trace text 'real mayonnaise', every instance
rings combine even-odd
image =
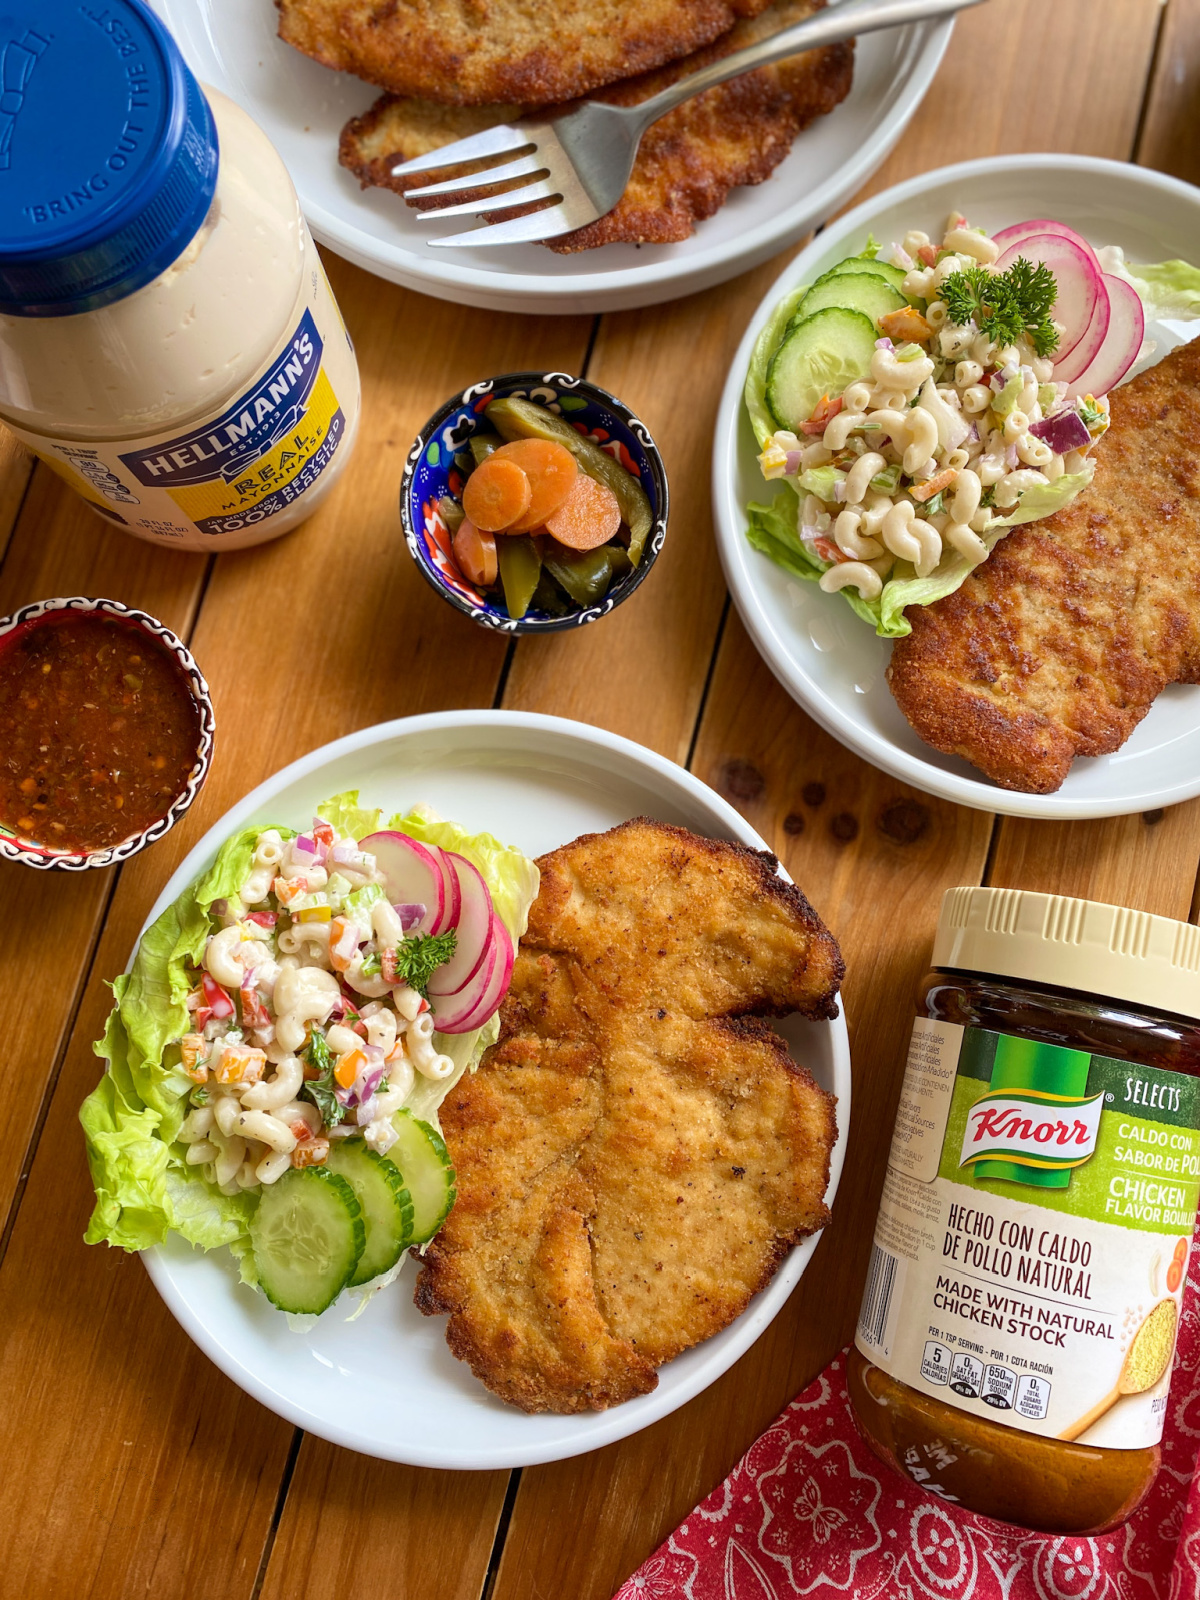
[[[180,549],[239,548],[280,535],[312,513],[349,459],[361,396],[355,356],[283,162],[257,125],[226,97],[198,86],[168,32],[140,0],[16,0],[6,8],[0,124],[0,418],[102,516],[137,536]]]

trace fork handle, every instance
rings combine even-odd
[[[685,101],[729,79],[817,47],[846,40],[863,33],[952,15],[983,0],[849,0],[844,4],[829,6],[794,26],[722,59],[668,87],[648,100],[628,109],[630,121],[640,124],[639,133]]]

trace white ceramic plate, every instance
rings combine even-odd
[[[480,1469],[508,1468],[566,1458],[626,1437],[678,1408],[724,1373],[755,1341],[784,1304],[812,1257],[816,1238],[795,1247],[769,1285],[728,1329],[662,1368],[655,1392],[604,1412],[581,1416],[527,1415],[493,1397],[446,1348],[444,1318],[425,1318],[411,1303],[415,1276],[411,1260],[398,1280],[375,1297],[355,1323],[345,1320],[358,1302],[337,1305],[299,1332],[259,1294],[240,1284],[228,1251],[201,1253],[174,1236],[143,1255],[147,1270],[171,1311],[200,1348],[237,1384],[277,1414],[331,1442],[381,1458],[437,1468]],[[388,812],[424,802],[475,831],[488,830],[534,857],[587,831],[601,830],[643,813],[708,834],[763,848],[763,841],[730,806],[685,770],[629,741],[579,723],[520,713],[460,712],[407,719],[369,728],[315,751],[266,782],[230,811],[193,850],[166,886],[149,922],[209,865],[224,839],[251,820],[304,826],[321,800],[350,787]],[[832,1204],[840,1176],[850,1111],[850,1060],[845,1024],[841,1013],[833,1023],[809,1023],[794,1017],[779,1025],[794,1054],[840,1102],[828,1200]]]
[[[714,453],[714,502],[720,552],[730,590],[752,638],[782,685],[826,730],[870,762],[927,792],[974,807],[1029,817],[1076,818],[1118,815],[1171,805],[1200,794],[1200,687],[1172,686],[1163,693],[1128,742],[1110,757],[1077,760],[1061,790],[1041,797],[997,788],[966,761],[941,754],[920,740],[896,705],[884,679],[891,647],[855,616],[841,598],[794,579],[751,548],[745,537],[746,502],[772,497],[756,465],[756,447],[741,393],[754,341],[775,304],[794,287],[814,279],[873,235],[886,245],[912,227],[940,233],[952,208],[991,231],[1028,218],[1049,217],[1068,223],[1096,245],[1120,244],[1131,261],[1149,262],[1178,257],[1200,263],[1200,190],[1147,169],[1090,158],[1045,154],[988,159],[943,168],[889,189],[861,205],[827,229],[785,269],[758,308],[732,364],[717,419]]]
[[[950,38],[951,20],[873,34],[858,43],[853,92],[839,108],[804,132],[772,178],[760,186],[741,189],[685,243],[662,246],[615,245],[573,256],[558,256],[542,246],[435,251],[426,244],[429,227],[461,232],[463,224],[419,224],[399,196],[378,189],[366,191],[337,163],[338,135],[348,118],[363,113],[381,92],[355,78],[323,68],[276,38],[276,10],[272,0],[150,0],[174,33],[190,65],[201,79],[231,96],[263,127],[287,163],[315,238],[370,272],[434,296],[488,309],[545,312],[591,312],[657,303],[722,282],[780,251],[844,204],[885,159],[926,92]]]

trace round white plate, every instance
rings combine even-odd
[[[444,234],[462,230],[465,222],[421,224],[398,195],[376,189],[366,191],[337,163],[338,137],[347,119],[363,113],[382,92],[351,76],[323,68],[276,38],[276,10],[272,0],[150,0],[172,30],[196,75],[239,102],[269,135],[291,172],[314,237],[371,273],[434,296],[492,310],[573,313],[619,309],[656,303],[720,283],[777,253],[834,212],[861,187],[889,153],[930,85],[948,42],[953,20],[872,34],[858,42],[853,90],[844,103],[804,132],[772,178],[760,186],[736,189],[724,207],[681,244],[658,246],[615,245],[561,257],[539,245],[485,249],[432,250],[426,242],[431,226]]]
[[[396,1282],[377,1294],[354,1323],[346,1320],[358,1303],[349,1298],[299,1332],[258,1293],[240,1284],[228,1251],[200,1252],[175,1236],[142,1255],[150,1276],[173,1314],[206,1355],[249,1394],[288,1420],[334,1443],[377,1457],[436,1468],[496,1469],[563,1459],[624,1438],[673,1411],[724,1373],[764,1331],[799,1280],[816,1248],[816,1237],[794,1248],[770,1284],[726,1330],[661,1368],[656,1391],[606,1411],[582,1416],[527,1415],[493,1397],[447,1349],[444,1318],[426,1318],[411,1303],[416,1274],[410,1261]],[[208,866],[226,837],[252,820],[304,826],[321,800],[350,787],[388,813],[423,801],[474,831],[489,831],[535,857],[588,831],[603,830],[640,813],[763,849],[763,841],[730,806],[688,772],[627,740],[578,723],[530,714],[470,711],[409,718],[370,728],[316,750],[267,781],[224,816],[182,863],[155,904],[150,922]],[[845,1023],[841,1014],[830,1024],[788,1018],[779,1027],[795,1055],[840,1102],[827,1201],[832,1203],[840,1177],[850,1110],[850,1060]]]
[[[985,159],[936,170],[876,195],[828,228],[782,272],[759,307],[734,358],[719,410],[714,444],[714,507],[722,564],[738,610],[760,652],[784,687],[828,732],[876,766],[934,795],[974,807],[1022,816],[1063,819],[1118,815],[1171,805],[1200,794],[1200,688],[1169,686],[1122,749],[1106,757],[1076,760],[1064,785],[1053,795],[1031,795],[998,788],[964,760],[939,753],[921,740],[898,709],[884,678],[892,644],[876,636],[839,597],[792,578],[748,545],[745,505],[773,496],[756,465],[757,448],[741,396],[753,345],[772,309],[789,290],[814,279],[874,235],[885,247],[912,227],[939,233],[953,208],[991,231],[1028,218],[1054,218],[1071,225],[1097,246],[1119,244],[1130,261],[1151,262],[1176,257],[1200,263],[1200,190],[1145,168],[1097,159],[1045,154]]]

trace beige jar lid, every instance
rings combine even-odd
[[[1128,1002],[1147,1008],[1200,1019],[1200,927],[1173,919],[1081,899],[1013,889],[962,887],[948,890],[943,898],[933,950],[933,966],[1006,976]]]

